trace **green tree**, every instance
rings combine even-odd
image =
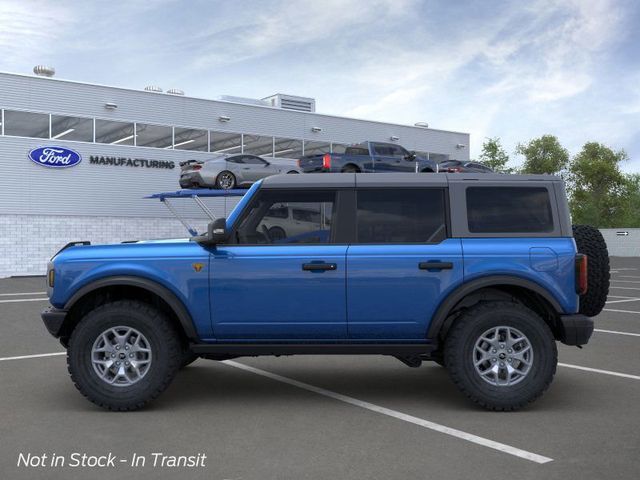
[[[634,191],[638,193],[640,186],[638,178],[623,175],[618,164],[627,159],[627,155],[623,150],[615,151],[605,145],[595,142],[587,142],[571,162],[569,170],[569,186],[571,194],[570,205],[573,223],[578,224],[589,224],[600,228],[625,226],[624,224],[634,212],[631,211],[632,206],[630,202]]]
[[[533,139],[526,143],[517,145],[516,149],[516,153],[525,157],[521,172],[527,174],[558,174],[562,175],[565,171],[569,162],[569,151],[563,147],[554,135],[544,135],[540,137]]]
[[[492,137],[490,138],[486,138],[482,148],[482,152],[479,157],[479,161],[496,172],[503,173],[513,173],[514,169],[506,166],[510,159],[509,156],[503,148],[499,137]]]

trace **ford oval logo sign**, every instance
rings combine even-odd
[[[81,155],[73,150],[66,148],[49,146],[32,149],[28,154],[29,159],[35,163],[42,166],[54,168],[65,168],[72,167],[80,163],[82,159]]]

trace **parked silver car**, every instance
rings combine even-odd
[[[272,175],[284,173],[296,174],[301,173],[298,167],[291,165],[274,163],[274,160],[286,163],[286,159],[267,159],[255,155],[245,154],[237,154],[233,155],[220,155],[210,160],[201,161],[197,160],[191,160],[180,163],[181,173],[179,181],[181,188],[207,188],[232,189],[236,187],[248,186],[261,179]]]

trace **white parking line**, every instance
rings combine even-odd
[[[597,369],[575,365],[562,363],[558,363],[558,365],[563,367],[595,373],[599,373],[614,376],[636,380],[640,380],[640,376],[623,373],[605,370]]]
[[[630,302],[639,301],[640,299],[640,298],[625,298],[627,299],[606,301],[607,304],[618,303]]]
[[[48,298],[33,298],[31,299],[16,299],[4,300],[0,300],[0,303],[15,303],[24,302],[43,301],[47,301],[50,299]]]
[[[618,310],[620,309],[608,309],[606,308],[602,310],[604,311],[621,313],[625,313],[640,314],[640,311]]]
[[[635,336],[640,337],[640,333],[623,332],[619,331],[600,329],[594,329],[595,332],[621,335],[630,336]]]
[[[631,278],[640,279],[640,276],[634,275],[617,275],[617,278]]]
[[[364,401],[282,376],[233,361],[226,360],[221,363],[237,368],[274,380],[325,396],[345,403],[388,416],[464,440],[537,463],[542,464],[553,461],[553,459],[475,435],[403,413],[383,407]]]
[[[639,284],[640,282],[640,281],[626,280],[611,280],[611,282],[618,283],[630,283]]]
[[[43,295],[47,293],[43,291],[40,292],[36,292],[16,293],[1,293],[0,296],[17,296],[36,295]]]
[[[620,286],[610,285],[610,289],[614,289],[629,290],[633,290],[640,291],[640,288],[636,287],[624,287]]]
[[[22,356],[6,357],[0,358],[0,361],[18,360],[34,358],[50,357],[55,356],[65,355],[67,353],[65,352],[57,352],[55,353],[48,353],[42,354],[28,355]]]

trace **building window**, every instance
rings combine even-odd
[[[93,142],[93,119],[56,115],[52,115],[51,120],[51,139],[57,139],[73,141]]]
[[[220,132],[210,131],[210,152],[214,153],[233,154],[242,153],[242,147],[243,143],[241,134]]]
[[[297,159],[303,156],[302,155],[303,142],[301,140],[281,138],[276,137],[274,140],[274,152],[273,156],[281,158],[290,158]]]
[[[37,113],[17,111],[4,110],[4,134],[11,136],[18,136],[49,139],[49,115]]]
[[[205,130],[190,129],[186,128],[175,127],[174,132],[174,149],[198,151],[208,151],[208,132]]]
[[[304,141],[304,156],[313,155],[321,155],[325,153],[331,153],[331,144],[328,142],[308,141]]]
[[[251,135],[243,134],[244,142],[244,153],[247,153],[255,155],[273,157],[273,137],[267,137],[263,136]]]
[[[107,120],[96,119],[95,124],[95,141],[98,143],[125,145],[134,145],[134,124],[132,123]]]
[[[173,134],[172,127],[157,125],[136,123],[136,145],[138,146],[160,148],[171,148],[172,144]]]

